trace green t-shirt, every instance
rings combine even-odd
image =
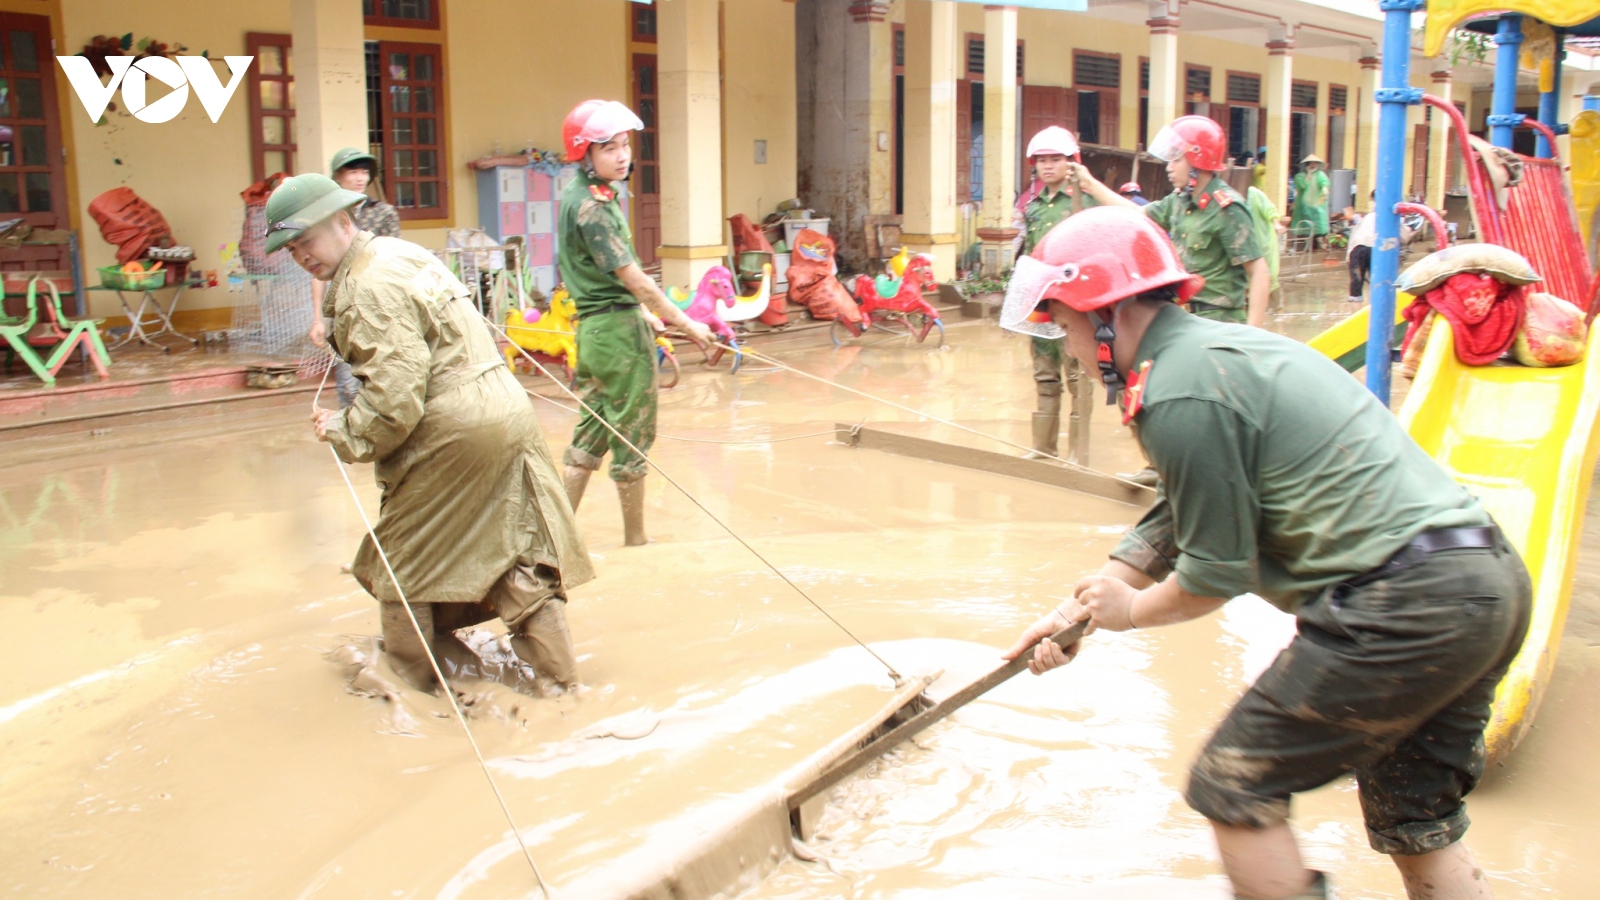
[[[1243,265],[1265,255],[1256,238],[1252,217],[1245,199],[1219,178],[1213,178],[1204,189],[1192,192],[1176,191],[1143,207],[1144,212],[1169,233],[1186,269],[1205,278],[1205,285],[1192,300],[1217,307],[1243,309],[1248,307],[1248,277]]]
[[[637,305],[637,301],[614,272],[638,261],[632,245],[631,234],[614,190],[607,182],[584,173],[575,178],[563,192],[558,219],[558,266],[562,280],[574,300],[578,316],[614,304]]]
[[[1275,222],[1278,217],[1277,211],[1270,198],[1260,189],[1252,186],[1247,192],[1247,204],[1252,214],[1258,244],[1268,262],[1271,287],[1274,291],[1279,288],[1280,255]]]
[[[1093,197],[1078,191],[1071,193],[1063,190],[1051,194],[1047,188],[1029,202],[1024,210],[1024,218],[1026,227],[1023,246],[1023,254],[1030,254],[1047,232],[1075,212],[1099,205]]]
[[[1141,409],[1135,417],[1139,440],[1162,482],[1156,503],[1111,555],[1159,579],[1174,571],[1183,589],[1197,595],[1226,598],[1253,591],[1291,613],[1323,588],[1372,570],[1390,558],[1420,532],[1436,528],[1486,525],[1490,521],[1477,500],[1404,433],[1396,417],[1335,363],[1297,341],[1256,328],[1220,323],[1188,315],[1175,305],[1160,311],[1139,345],[1138,362],[1150,361]]]

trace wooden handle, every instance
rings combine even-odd
[[[874,759],[923,730],[941,720],[1026,669],[1033,647],[1014,658],[944,700],[909,719],[855,752],[843,758],[812,782],[791,796],[788,805],[791,810],[797,809],[808,800],[827,790]],[[1064,649],[1081,639],[1089,623],[1084,619],[1046,638]]]

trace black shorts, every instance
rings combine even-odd
[[[1497,548],[1439,551],[1413,567],[1358,586],[1331,586],[1298,612],[1298,635],[1225,718],[1191,770],[1185,800],[1208,819],[1230,825],[1261,828],[1287,819],[1292,794],[1321,786],[1348,772],[1355,771],[1370,844],[1381,853],[1415,855],[1438,850],[1460,839],[1469,825],[1462,798],[1475,787],[1485,763],[1483,734],[1495,690],[1526,635],[1531,604],[1531,583],[1519,555],[1501,536]]]

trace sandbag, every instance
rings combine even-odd
[[[1523,322],[1513,345],[1513,354],[1521,365],[1536,367],[1555,367],[1572,365],[1582,360],[1586,348],[1587,332],[1584,312],[1573,304],[1549,293],[1529,293]]]
[[[88,212],[99,227],[103,238],[109,243],[118,246],[116,258],[119,264],[142,258],[150,247],[171,241],[171,228],[160,212],[141,198],[131,189],[125,186],[111,189],[93,199],[88,206]]]
[[[1467,272],[1484,273],[1505,284],[1524,285],[1542,281],[1542,276],[1536,272],[1525,257],[1507,248],[1487,243],[1460,244],[1430,253],[1406,269],[1395,282],[1395,290],[1420,296],[1434,289],[1454,275]]]

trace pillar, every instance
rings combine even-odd
[[[728,249],[723,243],[721,102],[719,68],[718,7],[716,0],[676,0],[658,5],[659,128],[662,282],[667,285],[694,285],[712,265],[720,264]]]
[[[981,268],[988,274],[998,274],[1012,267],[1012,242],[1017,234],[1012,221],[1016,195],[1017,123],[1017,79],[1003,75],[1016,72],[1017,11],[1015,6],[985,6],[985,73],[995,73],[984,80],[984,186],[982,214],[978,236],[982,243]]]
[[[296,155],[292,173],[325,172],[335,152],[346,147],[369,148],[368,134],[364,22],[360,5],[342,0],[293,0],[291,8],[291,29],[295,78]]]
[[[1369,389],[1386,408],[1390,404],[1391,352],[1395,303],[1395,280],[1399,272],[1400,222],[1395,206],[1402,200],[1402,183],[1406,154],[1409,106],[1419,102],[1421,91],[1410,86],[1411,29],[1410,23],[1413,12],[1425,6],[1425,0],[1379,0],[1384,19],[1381,84],[1375,98],[1379,103],[1379,150],[1377,156],[1375,216],[1376,240],[1372,256],[1368,338],[1365,359],[1366,382]]]
[[[1181,115],[1179,88],[1182,77],[1179,67],[1178,46],[1179,19],[1175,7],[1163,0],[1150,4],[1151,18],[1146,22],[1150,35],[1149,59],[1150,63],[1148,99],[1149,114],[1148,135],[1151,139],[1166,124]]]
[[[1370,212],[1371,205],[1370,192],[1374,190],[1378,144],[1378,107],[1375,102],[1375,96],[1379,86],[1380,69],[1376,46],[1368,45],[1363,48],[1359,63],[1361,70],[1360,95],[1360,120],[1357,127],[1356,146],[1357,166],[1356,209]]]
[[[1538,114],[1539,121],[1549,127],[1559,135],[1564,130],[1561,121],[1560,110],[1565,52],[1565,33],[1557,30],[1555,35],[1556,45],[1553,63],[1553,82],[1551,91],[1541,92]],[[1554,156],[1555,148],[1550,147],[1546,139],[1540,131],[1537,135],[1535,155],[1548,158]]]
[[[942,282],[954,280],[956,257],[959,251],[956,188],[956,93],[958,46],[956,4],[951,0],[906,0],[905,111],[904,243],[911,252],[933,253],[935,276]]]
[[[1268,57],[1264,101],[1267,118],[1267,170],[1265,191],[1275,207],[1281,210],[1288,210],[1288,184],[1296,161],[1290,160],[1291,90],[1293,77],[1292,58],[1293,43],[1292,31],[1278,30],[1267,43]]]
[[[1496,56],[1492,106],[1487,122],[1491,144],[1507,149],[1511,149],[1513,131],[1523,118],[1516,110],[1517,79],[1520,49],[1523,38],[1520,15],[1507,14],[1500,17],[1496,37]]]
[[[1440,110],[1428,108],[1430,118],[1427,187],[1424,203],[1435,209],[1443,210],[1449,176],[1446,168],[1449,157],[1448,150],[1451,142],[1456,140],[1448,115]],[[1451,71],[1447,68],[1431,72],[1431,94],[1448,103],[1452,100]]]
[[[888,0],[848,2],[844,0],[801,0],[796,9],[809,20],[797,36],[796,79],[804,86],[802,106],[800,200],[830,218],[830,233],[844,259],[866,261],[865,216],[894,213],[894,107],[893,34]]]

